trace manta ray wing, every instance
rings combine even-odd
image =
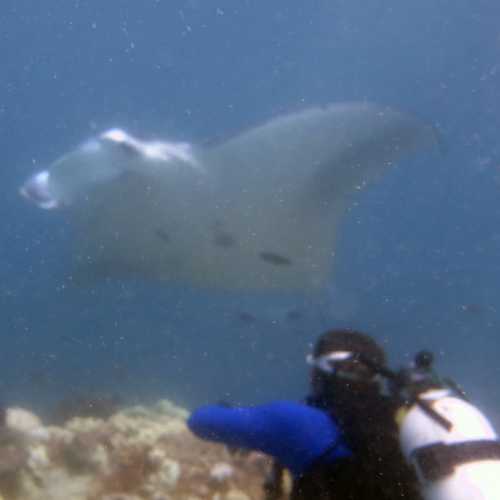
[[[363,103],[345,103],[322,108],[315,108],[277,118],[241,134],[218,146],[197,153],[195,163],[187,163],[179,157],[159,162],[158,167],[141,169],[141,157],[134,158],[134,168],[129,168],[111,181],[93,185],[82,199],[70,208],[76,228],[75,255],[78,276],[90,279],[97,277],[125,278],[129,276],[226,289],[300,291],[321,289],[330,281],[338,228],[351,194],[380,175],[405,153],[430,146],[436,142],[434,130],[410,116],[379,106]]]
[[[207,205],[210,193],[204,180],[205,176],[201,169],[186,168],[184,163],[171,165],[164,171],[150,172],[128,171],[111,183],[97,186],[88,195],[85,202],[71,207],[71,215],[75,228],[74,254],[75,266],[74,277],[76,281],[93,283],[96,279],[116,278],[127,278],[150,279],[182,283],[189,279],[193,268],[192,263],[203,258],[200,246],[205,237],[206,227],[210,219],[202,207]]]
[[[436,144],[436,131],[409,115],[369,103],[343,103],[323,108],[316,108],[278,118],[244,133],[208,152],[205,161],[214,181],[218,209],[216,220],[221,231],[231,236],[232,246],[211,252],[211,266],[197,275],[197,281],[205,280],[205,284],[216,283],[240,288],[302,290],[322,289],[331,278],[338,229],[351,195],[384,173],[403,155],[416,150],[431,147]]]

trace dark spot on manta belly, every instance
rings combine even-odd
[[[227,248],[235,246],[236,242],[236,240],[233,235],[227,232],[217,232],[214,236],[214,241],[215,245],[220,247]]]
[[[288,311],[286,315],[286,319],[292,321],[297,321],[303,318],[301,312],[295,309],[291,309],[293,310]]]
[[[238,319],[243,323],[246,324],[254,324],[257,320],[257,319],[253,314],[243,311],[242,311],[237,314]]]
[[[165,243],[169,243],[170,242],[170,238],[168,234],[164,229],[159,228],[155,230],[155,235]]]
[[[278,266],[288,266],[292,265],[292,261],[288,258],[284,256],[275,253],[269,252],[261,252],[258,254],[260,259],[271,264]]]

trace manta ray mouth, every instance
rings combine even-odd
[[[58,208],[60,205],[58,201],[50,194],[49,183],[50,176],[49,172],[45,170],[37,173],[28,179],[25,183],[19,190],[20,194],[26,199],[35,204],[41,208],[49,210]]]

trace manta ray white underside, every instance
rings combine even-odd
[[[243,133],[220,145],[205,149],[177,143],[141,141],[118,129],[110,130],[59,159],[46,170],[33,175],[20,190],[22,194],[43,208],[65,210],[76,228],[74,255],[78,275],[88,278],[135,277],[229,289],[301,291],[320,289],[330,281],[339,222],[349,203],[349,195],[376,179],[405,154],[437,145],[435,130],[409,115],[388,108],[366,103],[341,103],[322,108],[314,108],[277,118]]]

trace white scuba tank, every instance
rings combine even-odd
[[[425,500],[500,500],[500,444],[496,433],[489,421],[477,408],[448,388],[434,388],[420,393],[411,405],[400,409],[397,418],[399,424],[401,449],[408,462],[415,468]]]

